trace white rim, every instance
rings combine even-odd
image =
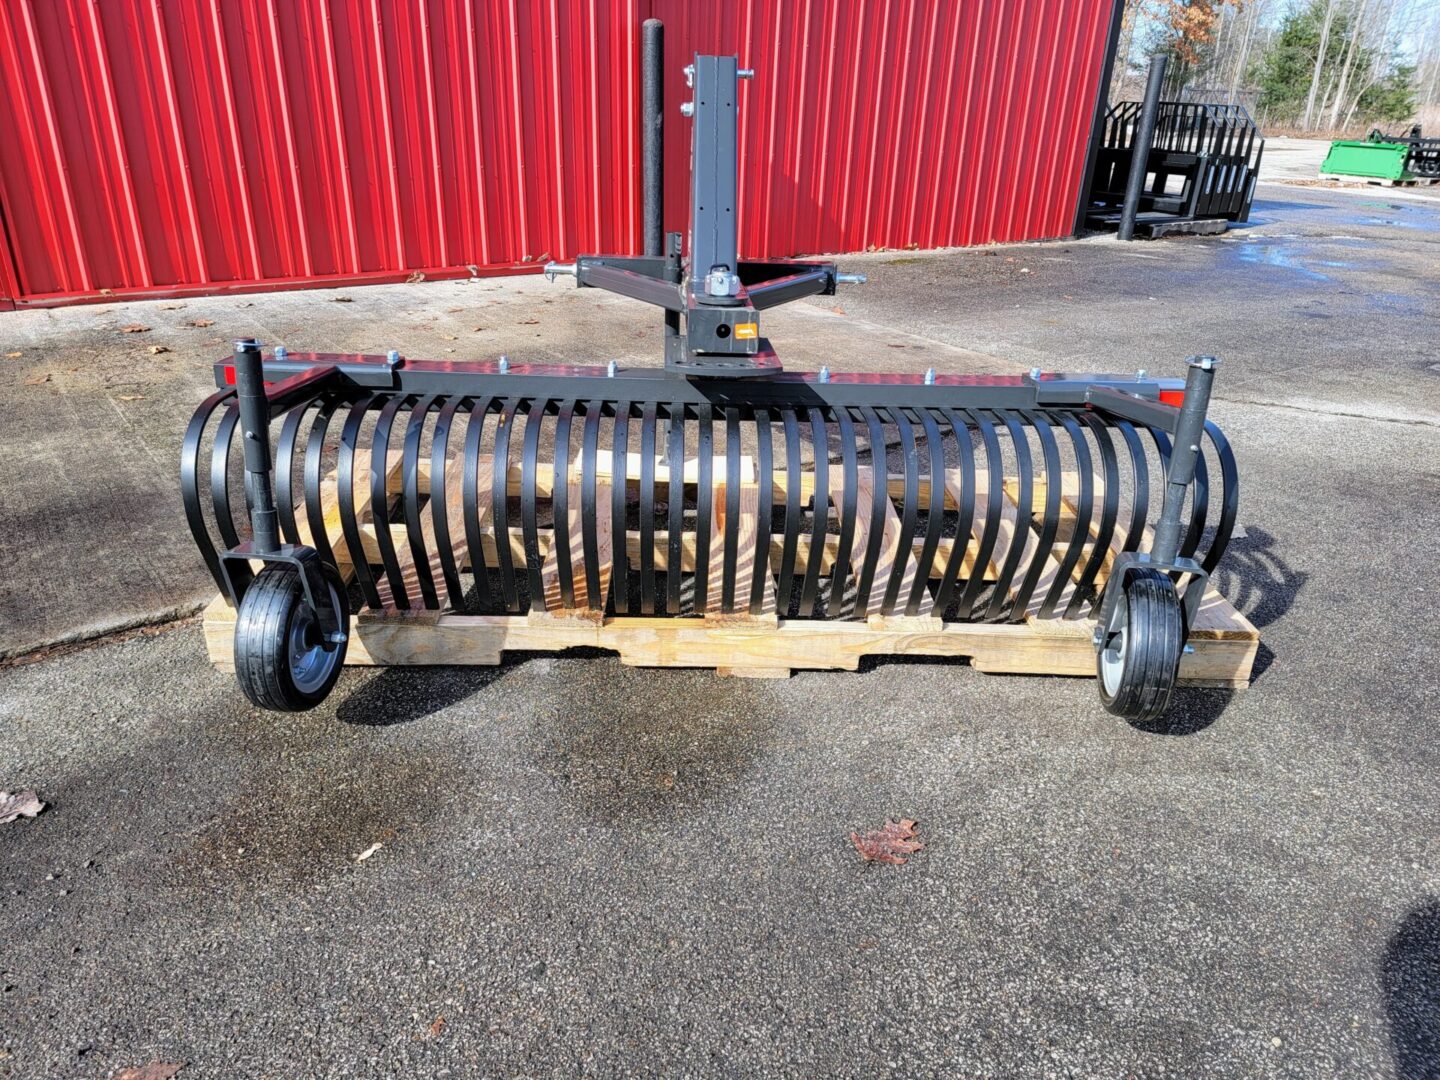
[[[1128,605],[1123,592],[1118,600],[1114,620],[1117,630],[1109,636],[1105,646],[1100,653],[1100,672],[1106,694],[1112,698],[1118,694],[1124,669],[1127,651],[1128,629]]]

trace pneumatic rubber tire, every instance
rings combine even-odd
[[[264,567],[246,590],[238,611],[234,637],[235,674],[245,696],[256,706],[274,711],[297,712],[314,708],[326,698],[341,673],[348,642],[326,646],[319,638],[319,621],[305,598],[299,571],[290,565],[272,563]],[[341,627],[348,632],[349,614],[345,591],[334,569],[324,566],[324,578]]]
[[[1132,572],[1120,597],[1112,632],[1097,653],[1097,674],[1101,699],[1106,710],[1133,722],[1146,723],[1158,719],[1167,708],[1175,683],[1185,638],[1184,617],[1175,585],[1167,575],[1151,568]]]

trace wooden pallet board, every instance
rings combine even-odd
[[[773,537],[762,610],[755,614],[721,614],[727,474],[723,453],[714,458],[707,598],[704,612],[685,617],[607,616],[604,601],[617,559],[639,567],[640,533],[614,536],[608,511],[597,518],[601,595],[593,601],[585,592],[578,478],[567,484],[568,549],[575,572],[572,605],[561,599],[559,558],[550,529],[539,533],[546,611],[519,615],[475,615],[397,609],[383,574],[378,581],[387,609],[352,616],[347,665],[499,665],[507,652],[595,648],[616,652],[624,665],[649,667],[711,668],[723,676],[786,677],[794,670],[855,670],[868,655],[968,658],[972,666],[985,672],[1094,676],[1093,621],[1038,618],[1039,605],[1060,572],[1060,557],[1074,532],[1075,475],[1062,478],[1062,523],[1023,621],[1014,623],[946,623],[933,615],[929,590],[917,616],[880,616],[880,601],[896,560],[904,559],[899,597],[908,596],[917,573],[938,579],[948,561],[953,541],[942,542],[929,567],[921,567],[922,544],[902,552],[900,521],[890,500],[880,522],[872,521],[874,475],[861,469],[854,550],[861,551],[872,527],[882,528],[882,553],[865,617],[844,620],[778,618],[776,578],[782,557],[782,540]],[[1179,672],[1180,684],[1239,689],[1247,687],[1259,644],[1258,631],[1212,587],[1207,592]],[[752,459],[742,458],[739,534],[734,567],[737,599],[749,597],[757,545],[759,492]],[[990,581],[1013,544],[1021,543],[1028,562],[1039,536],[1020,512],[1013,480],[1004,484],[999,533],[990,565],[979,570]],[[208,654],[215,666],[231,670],[235,611],[218,596],[203,615]],[[518,527],[498,538],[489,521],[491,464],[487,458],[478,470],[482,542],[492,566],[496,544],[507,542],[522,566],[525,542]],[[460,527],[461,469],[447,468],[445,489],[454,549],[462,569],[469,567],[464,530]],[[326,528],[343,577],[352,578],[355,571],[333,507],[335,479],[326,479]],[[413,606],[420,603],[418,577],[403,524],[390,524],[404,584]],[[356,484],[366,561],[378,561],[373,520]],[[432,515],[421,516],[431,574],[443,601],[446,587],[434,552]],[[1123,509],[1099,578],[1104,579],[1128,525]],[[962,496],[959,470],[947,470],[945,500],[954,507]],[[693,571],[697,538],[688,530],[681,546],[682,570]],[[612,478],[606,473],[596,477],[596,506],[610,507]],[[656,567],[667,568],[668,534],[656,529]],[[833,519],[841,496],[839,470],[831,469],[830,510]],[[836,554],[833,529],[821,554],[821,566],[830,574]],[[978,490],[972,536],[983,530],[985,493]],[[809,538],[801,536],[794,565],[803,570],[809,557]],[[400,488],[399,461],[392,460],[386,473],[392,492]],[[542,464],[537,485],[545,495],[553,488],[553,476]],[[682,477],[692,488],[700,471],[687,460]],[[1097,540],[1093,524],[1076,575]],[[1045,485],[1036,482],[1033,507],[1044,506]],[[903,488],[903,480],[885,478],[893,499]],[[420,492],[430,494],[428,468],[418,478]],[[802,476],[802,494],[814,494],[813,476]],[[357,475],[368,475],[368,459],[357,462]],[[1066,586],[1058,610],[1063,611],[1074,582]],[[782,498],[784,471],[777,475],[777,501]],[[966,576],[974,569],[968,553],[963,564]]]

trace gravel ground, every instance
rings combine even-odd
[[[301,717],[256,713],[207,662],[193,622],[0,669],[0,789],[34,786],[51,805],[40,817],[0,826],[0,1077],[104,1077],[151,1060],[187,1062],[181,1077],[507,1075],[1440,1076],[1440,829],[1436,599],[1440,575],[1422,544],[1440,530],[1440,371],[1433,370],[1440,210],[1366,208],[1355,194],[1265,188],[1253,228],[1225,236],[1122,246],[1099,240],[960,253],[863,256],[874,284],[816,312],[787,312],[806,361],[848,335],[877,346],[859,362],[911,367],[910,345],[968,371],[1097,364],[1168,370],[1190,351],[1225,355],[1215,414],[1237,449],[1245,485],[1241,525],[1220,582],[1264,635],[1254,686],[1244,693],[1183,692],[1167,723],[1136,729],[1102,712],[1091,681],[983,675],[959,663],[884,662],[853,674],[803,673],[781,682],[718,679],[707,671],[632,671],[606,655],[516,656],[497,669],[348,671],[327,706]],[[13,514],[48,514],[41,590],[70,604],[55,564],[94,579],[75,526],[47,510],[10,466],[48,399],[33,393],[0,439]],[[174,438],[204,380],[202,357],[186,353],[145,406],[157,466],[133,473],[160,499],[174,496],[161,438]],[[847,837],[889,817],[917,818],[926,846],[904,866],[862,865]],[[178,532],[153,596],[174,606],[199,586]],[[82,320],[65,311],[25,339],[26,356],[57,357]],[[440,328],[467,285],[404,290]],[[79,624],[44,601],[33,616],[61,636]],[[156,305],[127,305],[103,317],[152,319]],[[260,315],[289,308],[293,297],[254,297]],[[354,291],[354,306],[392,302],[379,289]],[[441,351],[449,328],[414,335]],[[146,597],[114,585],[139,614]]]

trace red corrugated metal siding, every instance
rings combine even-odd
[[[1060,236],[1070,233],[1113,0],[765,0],[705,5],[673,0],[0,0],[0,128],[13,134],[0,163],[0,306],[139,292],[198,291],[488,272],[589,252],[638,248],[638,37],[640,20],[654,14],[667,24],[667,226],[685,227],[688,128],[676,109],[685,96],[681,69],[692,51],[735,53],[758,74],[742,92],[742,251],[752,256],[970,244]]]

